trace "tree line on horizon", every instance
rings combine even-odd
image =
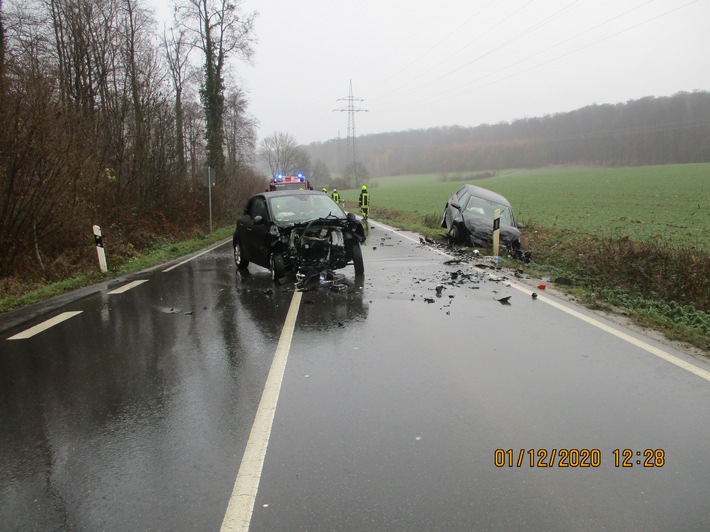
[[[486,124],[475,127],[451,126],[358,136],[357,141],[358,159],[370,176],[495,171],[507,168],[538,168],[551,165],[618,166],[637,166],[710,162],[710,91],[679,92],[669,97],[648,97],[617,104],[590,105],[574,111],[490,125]],[[339,139],[304,146],[312,159],[324,161],[335,175],[343,164]]]

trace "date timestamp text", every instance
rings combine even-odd
[[[499,468],[506,467],[512,468],[531,467],[545,468],[550,467],[596,468],[601,466],[603,461],[602,452],[598,449],[496,449],[494,453],[494,465]],[[629,468],[636,466],[650,468],[658,468],[665,466],[665,449],[646,449],[642,450],[624,449],[613,449],[612,454],[614,467]]]

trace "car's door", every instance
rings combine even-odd
[[[240,218],[240,236],[242,245],[249,260],[261,266],[268,267],[268,247],[267,236],[269,225],[269,216],[265,198],[261,196],[256,196],[250,200],[245,211],[245,215]]]
[[[461,187],[449,200],[446,210],[446,227],[451,228],[455,219],[461,220],[462,218],[460,210],[452,206],[455,204],[459,205],[461,209],[465,208],[466,203],[471,194],[467,187]]]
[[[266,267],[269,267],[270,239],[269,231],[274,221],[271,219],[265,197],[257,196],[253,205],[252,219],[253,223],[253,256],[257,258],[258,263]]]

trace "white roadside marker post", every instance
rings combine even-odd
[[[498,258],[497,261],[500,262],[499,255],[500,229],[500,224],[501,210],[497,208],[494,212],[493,227],[493,256]]]
[[[103,246],[102,235],[101,231],[100,226],[94,224],[93,230],[99,263],[100,269],[102,273],[107,273],[107,266],[104,247]]]

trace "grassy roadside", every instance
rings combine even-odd
[[[528,224],[524,230],[525,250],[532,251],[533,262],[525,264],[509,259],[503,262],[505,267],[520,271],[534,279],[545,279],[562,292],[576,299],[589,308],[625,318],[640,327],[661,332],[669,340],[685,343],[698,349],[710,358],[710,254],[706,250],[693,248],[671,249],[653,243],[632,241],[627,238],[602,237],[540,225]],[[380,210],[371,208],[371,218],[387,224],[423,234],[443,242],[443,232],[435,216],[387,209]]]
[[[187,240],[174,242],[159,242],[154,246],[126,259],[116,255],[109,255],[110,269],[106,274],[102,274],[97,268],[77,274],[65,280],[44,284],[40,279],[32,283],[5,280],[4,284],[0,286],[3,295],[0,299],[0,313],[18,309],[50,298],[74,290],[140,271],[191,254],[232,236],[234,230],[233,226],[217,229],[207,235],[200,235]]]

